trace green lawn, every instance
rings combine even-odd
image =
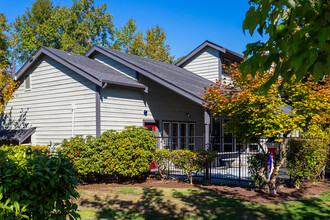
[[[326,191],[319,196],[310,198],[278,204],[258,203],[253,203],[222,196],[212,191],[197,189],[150,188],[134,187],[121,187],[101,190],[80,190],[81,197],[78,201],[80,214],[83,219],[330,219],[330,191]]]

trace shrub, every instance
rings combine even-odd
[[[321,174],[324,170],[327,163],[329,151],[329,147],[326,142],[322,139],[291,139],[288,143],[289,147],[287,160],[288,160],[289,173],[293,175],[295,187],[299,187],[303,182],[315,182],[321,178]]]
[[[153,159],[153,152],[156,148],[156,144],[155,133],[143,127],[127,126],[122,132],[118,132],[111,130],[104,132],[100,137],[96,138],[89,136],[85,138],[81,136],[77,136],[68,140],[64,140],[61,144],[62,148],[60,151],[72,159],[81,177],[85,180],[96,175],[106,175],[119,178],[119,177],[132,178],[139,177],[149,171],[150,165]]]
[[[158,175],[159,173],[164,180],[165,176],[164,175],[169,166],[171,157],[171,152],[167,149],[157,149],[155,152],[154,159],[155,165],[158,169]]]
[[[26,147],[26,150],[16,147],[9,149],[6,147],[1,147],[0,154],[0,219],[19,219],[23,218],[36,219],[65,219],[68,215],[72,220],[80,216],[76,213],[77,205],[72,202],[72,198],[76,198],[78,194],[74,187],[78,184],[75,177],[75,170],[71,162],[60,153],[56,155],[51,155],[46,152],[43,152],[44,148],[37,149]]]
[[[214,157],[214,153],[213,152],[209,152],[202,150],[197,151],[183,150],[174,150],[172,153],[171,161],[172,161],[174,165],[183,170],[183,173],[185,173],[190,181],[191,185],[193,182],[193,174],[195,170],[195,174],[196,176],[199,171],[201,171],[205,168],[208,163],[212,161]]]
[[[105,132],[97,139],[96,144],[99,152],[101,152],[100,157],[101,160],[99,160],[100,166],[106,174],[113,174],[118,176],[129,177],[129,178],[138,177],[143,174],[150,171],[150,165],[153,160],[154,155],[153,153],[156,149],[156,144],[155,133],[144,128],[145,127],[128,126],[121,132],[117,132],[111,131]]]
[[[97,155],[95,152],[95,137],[91,136],[87,136],[84,138],[81,134],[76,136],[69,139],[64,139],[61,144],[61,148],[58,149],[65,155],[70,158],[76,168],[78,172],[78,177],[80,180],[85,179],[85,180],[94,178],[94,174],[101,169],[96,165],[98,165],[98,161],[96,157]]]

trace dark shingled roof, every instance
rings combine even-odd
[[[202,101],[199,93],[204,93],[204,87],[209,87],[213,82],[184,69],[171,64],[165,63],[134,55],[129,54],[108,48],[98,46],[94,46],[90,51],[86,53],[86,56],[90,56],[96,51],[100,52],[106,55],[110,55],[115,56],[116,59],[124,65],[130,64],[129,67],[134,69],[138,72],[147,77],[152,77],[155,81],[166,86],[187,97],[192,97],[195,102],[201,103]]]
[[[110,67],[99,62],[81,55],[51,48],[44,48],[47,50],[66,61],[96,78],[100,81],[108,83],[131,86],[141,88],[145,88],[145,86],[138,82],[138,81],[128,77],[121,73],[111,68]]]
[[[36,129],[35,127],[33,127],[26,129],[8,130],[0,130],[0,144],[22,144],[26,140],[34,133]]]
[[[40,47],[37,51],[22,67],[16,74],[18,80],[32,64],[36,62],[41,55],[43,54],[50,57],[72,70],[86,78],[99,86],[103,86],[103,83],[107,83],[116,85],[125,86],[144,89],[147,87],[140,83],[138,81],[123,74],[106,65],[92,59],[90,59],[82,55],[77,54],[46,47]]]

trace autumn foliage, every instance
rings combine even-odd
[[[267,93],[259,88],[275,76],[273,71],[267,71],[263,75],[257,74],[253,78],[250,74],[242,81],[242,75],[237,66],[233,65],[230,70],[228,70],[231,81],[228,85],[223,85],[221,81],[218,81],[209,88],[205,88],[205,93],[201,95],[204,100],[203,106],[210,111],[211,116],[224,116],[231,117],[232,120],[224,124],[226,132],[233,133],[241,143],[258,143],[260,147],[260,137],[274,137],[281,142],[281,149],[282,159],[276,164],[274,173],[271,179],[274,188],[278,169],[284,164],[286,154],[285,150],[287,142],[286,138],[291,134],[297,131],[303,132],[307,131],[309,127],[316,126],[321,129],[329,126],[330,118],[330,85],[329,76],[326,76],[321,80],[315,83],[313,78],[309,76],[297,83],[285,83],[281,93],[278,89],[283,81],[279,78],[271,84]],[[262,171],[260,174],[265,175]]]
[[[216,116],[228,116],[233,119],[226,124],[227,131],[235,134],[244,143],[255,142],[256,138],[261,137],[273,137],[287,135],[296,130],[302,131],[312,124],[327,125],[330,121],[330,85],[329,77],[325,76],[323,80],[315,84],[312,77],[306,77],[302,82],[291,84],[286,84],[282,93],[277,92],[282,80],[279,79],[272,85],[266,94],[259,90],[260,86],[269,80],[273,75],[272,71],[263,74],[262,76],[257,74],[254,78],[249,74],[243,82],[241,72],[238,70],[237,65],[233,65],[230,72],[231,83],[227,86],[218,81],[209,88],[205,88],[205,93],[201,95],[204,100],[204,107],[210,111],[211,115]]]
[[[0,69],[0,114],[4,111],[6,103],[14,97],[14,92],[15,90],[18,86],[18,82],[15,82],[14,78],[7,74],[7,73]]]

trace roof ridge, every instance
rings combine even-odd
[[[208,47],[210,47],[223,53],[228,53],[238,58],[239,59],[244,59],[244,57],[243,55],[236,52],[228,49],[215,43],[208,40],[206,40],[201,44],[199,45],[185,56],[185,57],[175,64],[176,66],[180,66],[185,63],[205,48]]]
[[[75,64],[64,59],[53,52],[51,50],[53,49],[63,52],[67,52],[65,51],[64,51],[57,49],[48,47],[42,47],[44,48],[49,52],[53,54],[55,56],[59,58],[65,62],[70,63],[68,64],[72,65],[78,69],[84,72],[98,81],[102,82],[101,81],[101,80],[98,79],[98,78],[86,71]],[[79,55],[81,54],[79,54],[74,53],[72,54]],[[87,57],[86,58],[91,60],[93,60]],[[66,53],[70,53],[72,52],[68,52]],[[86,57],[82,55],[81,55],[81,56]],[[50,51],[49,48],[51,49]]]
[[[122,52],[122,51],[115,50],[110,48],[105,48],[101,46],[96,45],[96,47],[98,47],[104,51],[110,53],[115,56],[121,60],[123,60],[140,69],[142,69],[150,74],[151,74],[156,77],[170,84],[175,87],[188,93],[191,95],[200,99],[200,97],[199,96],[192,93],[183,88],[176,85],[170,82],[169,81],[162,78],[148,70],[137,65],[134,62],[125,60],[118,55],[111,51],[113,50],[122,53],[126,55],[132,56],[140,58],[142,58],[142,57],[135,55],[130,54]],[[148,58],[143,58],[146,59]]]
[[[102,67],[108,70],[113,72],[118,75],[116,76],[122,77],[131,81],[137,82],[137,83],[141,84],[136,80],[123,74],[116,70],[110,67],[109,66],[95,60],[80,54],[69,52],[66,53],[70,53],[74,55],[78,55],[80,59],[82,57],[83,57],[87,59],[88,61],[92,62],[100,67]],[[99,77],[101,78],[96,77],[90,73],[88,71],[84,70],[71,62],[70,62],[66,60],[65,61],[73,65],[81,70],[97,79],[97,80],[101,82],[104,81],[110,81],[103,78],[105,77]],[[63,53],[63,52],[67,52],[65,51],[54,48],[48,48],[52,50],[54,50],[53,49]],[[59,56],[52,52],[48,50],[50,52],[58,57],[60,57]],[[100,71],[103,72],[103,70]],[[107,73],[105,72],[104,72],[105,74]],[[63,58],[61,59],[64,60]],[[48,49],[47,47],[46,49]],[[96,69],[95,71],[97,71]]]
[[[163,66],[158,66],[158,64],[167,65],[176,69],[180,71],[189,73],[196,77],[196,78],[201,79],[207,81],[211,83],[213,83],[212,81],[205,79],[205,78],[194,73],[185,69],[172,64],[163,62],[161,61],[155,60],[148,58],[143,57],[136,55],[127,53],[122,51],[116,50],[109,48],[104,48],[107,50],[111,50],[124,54],[128,56],[136,57],[143,60],[143,61],[147,62],[152,65],[155,66],[157,66],[163,69],[165,69],[172,72],[173,73],[175,73],[175,71],[170,69]],[[97,46],[103,48],[105,47]]]

